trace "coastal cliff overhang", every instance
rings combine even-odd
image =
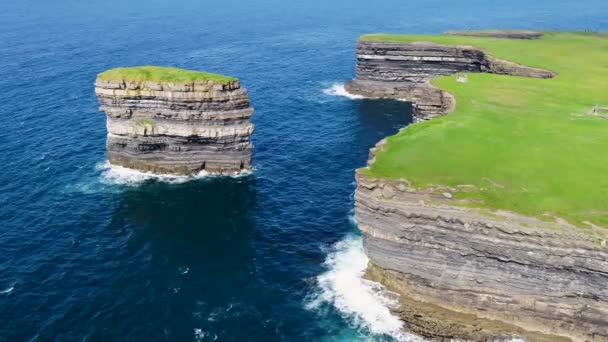
[[[456,190],[450,196],[468,201],[469,206],[498,210],[506,210],[547,220],[566,220],[578,227],[593,229],[608,225],[608,181],[604,175],[608,173],[608,165],[600,157],[608,148],[608,140],[604,138],[608,123],[603,117],[589,114],[594,106],[608,104],[607,79],[608,37],[602,34],[543,32],[542,36],[535,39],[500,39],[492,37],[445,35],[405,35],[377,34],[361,36],[359,42],[380,42],[396,44],[423,42],[452,46],[469,46],[479,48],[493,58],[512,62],[517,65],[552,70],[557,76],[550,79],[519,77],[480,73],[465,73],[432,79],[432,85],[453,96],[456,104],[449,115],[412,125],[388,139],[370,167],[360,171],[370,176],[391,179],[407,178],[415,187],[423,188],[439,184]],[[460,82],[464,75],[467,82]]]

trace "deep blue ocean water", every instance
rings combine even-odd
[[[205,1],[185,0],[163,1],[0,0],[0,288],[0,341],[104,341],[109,340],[144,341],[337,341],[413,339],[399,332],[399,322],[387,313],[391,302],[374,286],[359,279],[366,262],[352,217],[355,168],[365,165],[369,148],[384,136],[392,134],[411,120],[406,103],[343,98],[339,84],[354,77],[356,36],[367,32],[436,33],[451,29],[518,28],[608,30],[608,2],[604,0],[472,1],[427,0],[349,1]],[[205,177],[195,180],[157,179],[109,168],[105,163],[105,115],[99,112],[93,89],[96,74],[108,68],[144,64],[168,65],[236,75],[248,89],[256,112],[252,120],[256,125],[253,175],[237,177]]]

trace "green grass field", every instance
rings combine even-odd
[[[233,77],[210,73],[169,67],[149,66],[139,66],[135,67],[117,68],[108,70],[99,74],[98,78],[102,80],[123,80],[139,82],[147,81],[158,82],[187,83],[191,83],[195,81],[212,81],[217,83],[226,84],[237,79]]]
[[[433,80],[434,84],[454,95],[457,102],[456,110],[445,116],[410,126],[388,139],[388,143],[369,170],[361,170],[371,176],[389,178],[406,178],[416,187],[423,188],[433,184],[452,186],[468,184],[477,186],[477,191],[457,193],[455,198],[468,198],[480,201],[478,206],[491,209],[502,209],[537,217],[546,217],[546,213],[563,218],[582,227],[586,227],[585,220],[608,228],[608,119],[589,115],[595,105],[608,106],[608,36],[601,34],[547,32],[540,40],[521,40],[432,35],[398,35],[378,34],[362,36],[361,40],[400,42],[428,41],[443,44],[476,46],[485,50],[493,56],[529,66],[545,68],[557,72],[558,76],[552,79],[537,79],[487,74],[468,74],[468,83],[458,83],[455,76],[444,77]]]

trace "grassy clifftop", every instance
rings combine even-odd
[[[139,66],[135,67],[117,68],[108,70],[99,74],[97,79],[104,80],[123,80],[139,82],[147,81],[158,82],[187,83],[191,83],[195,81],[212,81],[217,83],[226,84],[232,81],[236,81],[237,78],[216,74],[204,72],[182,69],[171,67],[149,66]]]
[[[502,209],[539,217],[554,215],[585,227],[591,226],[587,222],[608,227],[608,116],[590,114],[595,105],[608,106],[608,37],[604,34],[564,33],[548,32],[541,39],[525,40],[439,35],[400,35],[378,34],[362,36],[362,40],[371,41],[408,42],[425,41],[451,45],[469,45],[481,48],[495,57],[534,67],[540,67],[554,71],[559,75],[552,79],[538,79],[487,74],[468,74],[468,83],[458,83],[455,76],[444,77],[433,80],[433,84],[454,95],[458,104],[455,111],[443,117],[412,125],[389,139],[383,151],[379,152],[371,169],[362,171],[371,176],[389,178],[405,178],[420,188],[435,184],[451,186],[474,185],[475,190],[455,193],[456,198],[473,199],[476,206],[494,209]]]

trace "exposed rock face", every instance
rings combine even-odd
[[[463,72],[482,72],[542,78],[549,78],[554,76],[553,72],[547,70],[527,67],[513,63],[492,58],[479,48],[465,46],[452,46],[429,43],[397,43],[375,42],[360,40],[357,47],[357,60],[356,79],[346,84],[346,90],[351,93],[373,98],[396,98],[408,100],[415,103],[415,118],[420,119],[427,119],[450,112],[455,104],[451,95],[431,85],[430,80],[439,76],[446,76]]]
[[[205,170],[211,172],[228,173],[251,169],[252,145],[249,138],[255,128],[249,120],[253,112],[246,90],[240,87],[239,81],[233,81],[223,84],[210,81],[196,81],[191,83],[135,82],[120,80],[105,80],[97,79],[95,91],[101,105],[100,110],[107,113],[107,157],[111,164],[155,173],[190,174]]]
[[[447,309],[445,307],[414,299],[406,295],[411,292],[408,288],[403,276],[399,272],[383,269],[370,262],[365,277],[370,280],[382,283],[391,291],[403,293],[399,298],[401,305],[397,308],[392,308],[392,313],[400,317],[407,325],[407,331],[423,337],[429,340],[446,342],[459,341],[477,341],[510,342],[524,340],[539,342],[566,342],[572,340],[569,338],[529,331],[515,325],[496,320],[478,317],[474,315]]]
[[[372,263],[369,270],[374,278],[402,295],[403,310],[398,313],[416,333],[439,340],[459,339],[464,340],[498,340],[514,336],[531,341],[557,341],[564,337],[579,341],[608,341],[608,250],[603,242],[589,231],[563,222],[549,222],[508,212],[491,212],[457,206],[452,194],[456,189],[438,187],[427,191],[411,188],[408,182],[368,178],[357,172],[356,218],[364,240],[364,248]]]

